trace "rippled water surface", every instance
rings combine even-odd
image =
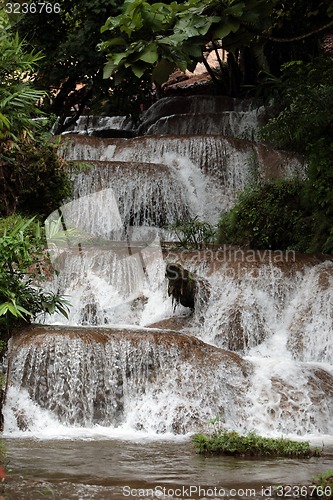
[[[263,489],[280,484],[309,484],[312,476],[328,469],[333,469],[333,458],[329,457],[306,460],[255,460],[215,457],[204,457],[196,455],[189,439],[176,441],[144,440],[131,441],[114,439],[88,440],[42,440],[26,438],[20,439],[7,438],[5,442],[7,450],[8,464],[8,477],[3,487],[3,499],[10,500],[49,498],[56,499],[95,499],[154,498],[264,498]],[[268,499],[270,490],[265,490]]]

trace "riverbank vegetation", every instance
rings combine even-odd
[[[195,434],[193,437],[193,442],[196,452],[202,454],[227,455],[246,457],[247,456],[260,458],[265,457],[277,457],[308,458],[312,456],[320,456],[319,450],[311,448],[309,442],[303,442],[295,441],[285,438],[270,438],[259,436],[254,431],[246,435],[241,435],[236,432],[219,429],[210,434]]]
[[[9,230],[5,228],[0,237],[0,330],[2,345],[8,340],[13,329],[36,318],[40,314],[52,313],[57,311],[67,317],[68,304],[65,299],[52,292],[43,290],[43,281],[52,268],[44,252],[44,239],[41,235],[38,223],[29,233],[29,227],[34,223],[33,219],[26,221],[24,219],[15,223],[14,229]]]
[[[0,176],[2,187],[0,194],[0,216],[6,216],[18,212],[44,217],[60,206],[63,199],[69,196],[71,192],[71,183],[67,174],[65,162],[58,157],[55,145],[49,141],[49,133],[50,123],[47,116],[41,111],[40,106],[46,95],[45,91],[34,89],[35,70],[43,57],[38,51],[27,51],[26,43],[20,40],[18,36],[12,33],[11,25],[4,12],[0,11],[0,24],[2,28],[0,32]]]
[[[49,141],[45,128],[45,118],[38,105],[45,96],[45,92],[35,89],[33,85],[35,68],[43,56],[39,52],[27,51],[26,44],[13,34],[8,17],[1,10],[0,15],[0,114],[0,176],[1,180],[0,203],[0,213],[2,217],[0,225],[0,331],[1,347],[5,348],[6,342],[14,328],[35,318],[40,314],[57,310],[63,314],[67,314],[67,305],[64,299],[43,289],[42,283],[47,265],[44,240],[37,221],[56,209],[71,192],[71,184],[64,161],[58,157],[55,146]]]

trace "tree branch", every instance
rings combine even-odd
[[[203,53],[202,54],[202,61],[207,71],[211,77],[215,84],[218,84],[218,80],[212,69],[209,65]]]
[[[259,37],[264,38],[271,41],[279,43],[290,43],[295,41],[299,41],[314,35],[331,27],[333,27],[333,21],[331,21],[331,22],[317,29],[305,34],[294,37],[288,38],[279,38],[268,35],[261,34],[250,31],[254,34],[258,35]]]

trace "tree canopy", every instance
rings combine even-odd
[[[151,80],[160,86],[177,67],[182,70],[193,69],[197,62],[203,62],[210,74],[218,92],[234,96],[244,95],[244,90],[256,86],[264,74],[280,75],[280,69],[283,64],[292,60],[310,62],[312,57],[318,54],[319,40],[326,27],[333,26],[333,9],[331,0],[195,0],[158,2],[151,0],[69,0],[59,0],[59,12],[32,14],[27,13],[17,18],[13,17],[14,28],[36,51],[42,51],[45,57],[40,61],[34,87],[49,90],[50,100],[47,110],[59,115],[61,130],[66,116],[72,116],[74,122],[87,104],[96,112],[112,112],[112,105],[126,114],[129,110],[128,102],[132,100],[142,101],[148,96]],[[206,59],[209,51],[215,51],[220,63],[218,69],[209,67]],[[218,57],[219,47],[229,52],[227,64]]]
[[[121,14],[108,19],[102,29],[103,33],[108,33],[108,40],[100,44],[101,50],[106,52],[108,60],[104,68],[104,78],[114,78],[116,84],[120,82],[130,70],[138,79],[148,73],[157,84],[163,83],[174,69],[193,69],[197,61],[202,61],[207,65],[204,54],[209,50],[214,50],[221,47],[229,52],[229,66],[233,66],[233,78],[238,71],[238,85],[230,86],[230,94],[240,94],[240,85],[257,83],[259,71],[278,73],[282,64],[293,59],[309,58],[318,52],[318,36],[325,27],[332,26],[333,6],[328,0],[316,1],[283,2],[278,0],[188,0],[184,2],[151,2],[144,0],[125,0]],[[215,82],[222,80],[217,77]]]
[[[42,51],[44,58],[40,61],[35,80],[35,87],[48,90],[50,98],[46,109],[60,117],[60,130],[66,117],[73,115],[74,122],[86,105],[92,105],[97,101],[101,101],[108,96],[110,82],[103,80],[103,71],[104,55],[95,48],[102,38],[100,31],[101,24],[111,15],[116,15],[122,2],[118,0],[59,0],[59,10],[49,13],[44,10],[37,14],[27,13],[18,17],[11,16],[13,27],[26,42],[36,50]]]

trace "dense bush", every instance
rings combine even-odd
[[[24,141],[19,141],[15,145],[11,144],[4,148],[2,156],[0,154],[0,176],[2,187],[0,194],[0,215],[5,216],[10,214],[17,210],[25,213],[46,216],[61,205],[63,200],[71,195],[72,186],[66,162],[57,156],[56,146],[44,139],[40,138],[38,140]]]
[[[277,96],[275,108],[275,114],[261,132],[262,138],[282,148],[288,149],[309,155],[318,142],[323,140],[328,144],[332,143],[333,137],[333,59],[328,57],[319,57],[311,63],[305,63],[301,61],[294,61],[282,67],[282,75],[280,79],[274,81],[271,90]]]
[[[221,218],[218,230],[218,242],[245,245],[249,245],[253,248],[266,248],[277,249],[301,247],[306,246],[306,236],[309,231],[307,218],[301,194],[303,186],[302,181],[295,180],[281,180],[274,183],[251,186],[240,195],[239,200],[235,207]]]
[[[70,182],[66,172],[65,162],[57,157],[55,147],[46,140],[42,125],[45,120],[36,120],[36,117],[41,117],[41,112],[37,104],[45,98],[45,92],[35,90],[32,85],[38,64],[42,58],[41,54],[34,51],[27,51],[27,44],[12,32],[10,23],[5,11],[1,9],[0,14],[0,167],[0,216],[7,215],[16,211],[42,215],[47,215],[60,205],[63,200],[70,194]]]

